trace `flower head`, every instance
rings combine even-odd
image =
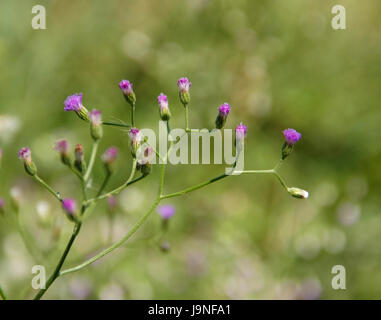
[[[112,146],[113,147],[110,147],[102,154],[101,159],[105,164],[110,164],[114,162],[116,160],[118,152],[117,148]]]
[[[136,158],[136,152],[138,151],[141,141],[141,133],[139,129],[133,127],[132,129],[131,127],[129,134],[131,141],[131,152],[133,157]]]
[[[85,121],[89,121],[88,114],[88,110],[83,106],[82,101],[82,93],[77,94],[76,92],[74,95],[68,96],[64,103],[65,104],[64,111],[75,111],[79,118],[80,118]]]
[[[247,131],[247,127],[241,122],[236,128],[235,132],[236,134],[236,138],[241,140],[245,138]]]
[[[107,198],[108,208],[110,212],[113,212],[115,209],[117,205],[117,201],[115,196],[111,196]]]
[[[225,103],[221,105],[218,109],[219,109],[219,114],[226,117],[229,113],[231,108],[229,104],[225,102]]]
[[[77,170],[82,173],[85,171],[86,167],[86,162],[85,164],[83,145],[81,144],[77,144],[75,147],[75,158],[74,165]]]
[[[158,214],[165,220],[166,220],[172,217],[175,213],[175,207],[172,205],[161,205],[163,206],[159,206],[157,209]]]
[[[102,122],[102,120],[101,111],[97,110],[98,109],[94,109],[90,112],[89,113],[89,117],[90,121],[93,125],[97,125],[97,126],[101,124]]]
[[[55,150],[61,154],[68,154],[68,144],[67,140],[63,139],[58,141],[55,144]]]
[[[225,104],[220,105],[219,109],[218,107],[219,112],[218,114],[215,122],[216,126],[217,129],[221,129],[225,125],[227,117],[230,111],[231,106],[227,103],[223,103]]]
[[[62,202],[62,206],[66,213],[70,216],[74,216],[75,213],[77,209],[77,204],[75,200],[70,198],[65,198]]]
[[[192,84],[187,77],[183,77],[178,80],[177,84],[181,92],[188,92]]]
[[[141,134],[139,129],[132,127],[130,130],[129,135],[132,141],[134,141],[139,140],[140,142],[140,138]]]
[[[171,115],[169,109],[168,104],[168,100],[167,96],[162,93],[158,96],[159,112],[160,116],[163,121],[167,121],[169,120]]]
[[[133,92],[133,84],[128,80],[123,80],[121,81],[120,81],[119,85],[120,89],[124,92],[123,93],[127,95]]]
[[[20,149],[18,153],[18,158],[22,160],[23,160],[24,163],[30,163],[32,162],[31,151],[29,147],[25,147],[21,149]]]
[[[287,189],[290,195],[291,194],[293,197],[302,199],[306,199],[310,196],[309,195],[308,191],[299,188],[293,187]]]
[[[288,128],[290,129],[285,129],[283,132],[284,138],[285,136],[286,143],[290,145],[294,145],[298,140],[300,140],[302,135],[298,132],[296,130],[292,129]]]
[[[82,101],[82,93],[75,93],[74,95],[68,96],[64,103],[65,104],[64,111],[76,111],[76,112],[83,108]]]

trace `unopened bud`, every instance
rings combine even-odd
[[[16,214],[19,210],[20,204],[21,203],[22,193],[19,187],[15,186],[10,189],[10,194],[11,204],[12,208],[16,211]]]
[[[158,214],[162,217],[162,226],[163,230],[166,230],[168,228],[168,224],[169,220],[175,213],[175,207],[172,205],[161,205],[163,206],[159,206],[157,209]]]
[[[91,135],[94,140],[98,140],[102,138],[103,134],[102,123],[101,111],[94,109],[90,112],[89,111],[90,127],[90,131]]]
[[[290,194],[294,197],[302,199],[307,199],[309,197],[309,193],[306,191],[302,189],[294,187],[292,187],[287,189]]]
[[[18,154],[19,159],[20,159],[23,161],[25,170],[28,174],[32,176],[36,175],[37,171],[37,169],[35,165],[32,160],[31,153],[31,151],[29,147],[25,147],[21,149]]]
[[[80,173],[84,173],[86,170],[86,165],[84,157],[84,153],[82,144],[77,144],[75,148],[75,158],[74,165],[75,167]]]
[[[126,80],[122,80],[119,84],[119,86],[122,91],[127,102],[132,106],[134,106],[136,102],[136,98],[135,94],[133,90],[133,85],[130,81]]]
[[[70,161],[68,144],[66,140],[60,140],[56,142],[55,146],[55,150],[58,152],[59,152],[62,163],[66,165],[70,165]]]
[[[114,214],[116,209],[117,205],[116,197],[114,196],[110,196],[110,198],[109,196],[107,200],[108,208],[108,212],[112,215]]]
[[[190,94],[189,90],[192,84],[189,80],[188,78],[184,77],[182,78],[180,78],[177,83],[179,90],[179,98],[183,105],[185,105],[189,104],[190,100]]]
[[[140,130],[136,128],[131,128],[129,134],[131,141],[131,153],[134,159],[135,157],[136,159],[136,153],[141,144],[142,136]]]
[[[231,106],[227,103],[223,103],[219,108],[218,107],[219,113],[216,119],[215,124],[217,129],[222,129],[224,126],[226,122],[227,117],[230,111]]]
[[[82,101],[82,93],[79,94],[75,93],[74,95],[68,96],[64,103],[65,104],[64,111],[72,111],[76,112],[77,116],[81,119],[85,121],[89,122],[88,110],[83,106]]]
[[[112,173],[113,169],[113,165],[117,157],[118,151],[116,147],[110,147],[102,154],[101,159],[105,166],[107,172]]]
[[[48,203],[45,201],[41,201],[37,203],[36,208],[38,219],[39,224],[43,227],[48,227],[51,225],[52,221],[52,215],[51,215],[49,203]]]
[[[62,206],[67,216],[71,221],[78,222],[76,215],[77,209],[77,204],[75,200],[70,198],[67,198],[62,201]]]
[[[158,96],[159,112],[161,120],[166,121],[168,121],[169,120],[171,116],[168,105],[168,100],[167,96],[162,93]]]
[[[171,247],[170,243],[167,241],[163,241],[160,245],[160,247],[161,251],[165,253],[169,251]]]

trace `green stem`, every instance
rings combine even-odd
[[[85,183],[87,183],[92,170],[95,162],[95,159],[97,151],[99,144],[99,140],[95,140],[93,144],[93,145],[90,158],[89,164],[83,179],[84,179]]]
[[[103,125],[112,126],[123,127],[130,128],[131,126],[132,125],[122,123],[110,122],[102,122]]]
[[[181,191],[161,196],[161,199],[165,199],[174,197],[182,195],[196,190],[213,183],[222,179],[229,176],[230,175],[224,174],[221,175],[214,178],[192,187],[185,189]]]
[[[60,201],[62,201],[62,199],[59,193],[55,192],[45,181],[43,181],[37,174],[32,177],[39,183],[53,195]]]
[[[99,197],[102,193],[106,186],[111,176],[111,172],[109,171],[107,171],[106,176],[100,188],[97,193],[96,197]]]
[[[60,274],[61,269],[72,246],[81,228],[81,221],[74,226],[74,227],[72,235],[65,249],[63,254],[56,267],[53,273],[48,280],[44,288],[39,291],[34,298],[34,300],[40,300],[41,298],[55,280]]]
[[[189,127],[189,109],[188,104],[186,104],[184,105],[185,109],[185,121],[186,129],[184,129],[188,132],[190,130]]]
[[[159,203],[160,199],[158,198],[151,207],[143,216],[133,227],[123,238],[114,244],[93,257],[89,259],[83,263],[75,267],[64,270],[60,272],[60,276],[70,273],[78,271],[84,268],[105,256],[106,255],[119,247],[133,235],[146,220]]]
[[[7,300],[7,298],[1,286],[0,287],[0,296],[2,299],[3,300]]]
[[[132,127],[136,126],[135,125],[135,118],[134,120],[135,116],[135,104],[132,104],[131,111],[131,119]]]

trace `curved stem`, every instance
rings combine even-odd
[[[86,184],[88,180],[94,165],[95,161],[95,159],[97,151],[99,144],[99,140],[95,140],[93,144],[93,145],[90,158],[89,164],[85,174],[83,178],[85,182]]]
[[[60,271],[72,246],[80,230],[81,226],[81,221],[74,226],[74,227],[72,235],[66,247],[64,252],[55,269],[53,273],[48,280],[44,288],[39,291],[34,298],[34,300],[39,300],[44,294],[55,280],[60,274]]]
[[[3,300],[7,300],[7,298],[1,286],[0,287],[0,296],[2,299]]]
[[[89,259],[83,263],[75,267],[64,270],[58,275],[63,275],[81,270],[94,262],[100,259],[106,255],[119,247],[133,235],[145,221],[150,215],[151,213],[156,207],[160,201],[159,197],[153,204],[151,207],[133,227],[124,237],[114,244],[93,257]]]
[[[55,191],[43,180],[37,175],[37,174],[32,177],[46,189],[54,196],[60,201],[62,201],[62,199],[59,193]]]
[[[135,116],[135,104],[133,104],[131,108],[131,119],[132,127],[136,126],[135,125],[135,120],[134,122],[135,118],[134,120]]]
[[[102,193],[108,182],[111,176],[111,172],[109,171],[107,171],[106,176],[100,188],[97,193],[96,197],[98,198]]]

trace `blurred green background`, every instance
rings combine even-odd
[[[183,127],[183,108],[178,100],[177,78],[185,75],[193,81],[190,119],[192,128],[208,128],[213,126],[218,106],[226,101],[233,105],[226,126],[233,128],[242,120],[248,127],[245,160],[247,169],[272,168],[278,161],[283,140],[281,131],[291,126],[304,135],[280,171],[290,185],[310,191],[308,201],[291,198],[272,176],[244,175],[225,179],[204,189],[164,203],[175,205],[177,211],[166,233],[162,235],[160,216],[155,213],[131,240],[105,258],[85,269],[58,279],[44,297],[58,299],[316,299],[381,298],[380,211],[381,110],[379,106],[381,80],[380,1],[340,0],[346,9],[347,30],[333,30],[331,8],[337,2],[325,0],[251,1],[247,0],[129,1],[39,1],[47,10],[47,30],[32,30],[31,25],[33,1],[8,1],[0,3],[0,147],[4,150],[0,174],[0,196],[6,200],[4,217],[0,217],[0,283],[10,298],[33,298],[31,269],[34,264],[44,265],[50,274],[73,229],[55,199],[25,174],[16,153],[21,147],[30,146],[41,176],[66,197],[80,198],[80,188],[75,177],[61,164],[52,146],[57,139],[66,138],[73,149],[76,143],[83,143],[88,158],[92,146],[87,126],[72,113],[63,113],[63,102],[68,95],[83,91],[83,103],[89,109],[101,109],[105,120],[129,122],[129,110],[118,87],[120,79],[132,80],[137,98],[137,123],[140,128],[158,127],[157,96],[161,91],[168,95],[173,127]],[[157,191],[159,171],[156,166],[151,176],[120,194],[113,229],[114,242],[122,237],[150,205]],[[85,223],[65,266],[74,266],[109,245],[109,220],[105,203],[101,203]],[[220,174],[225,165],[168,166],[165,191],[174,192]],[[108,189],[121,185],[129,173],[131,162],[128,134],[125,130],[107,127],[99,152],[112,145],[119,147],[118,172],[111,179]],[[331,269],[335,264],[346,267],[346,290],[333,290]],[[23,241],[14,223],[16,216],[10,205],[10,192],[20,200],[19,218],[27,238]],[[104,177],[103,165],[98,160],[91,191],[95,192]],[[171,244],[170,252],[163,253],[159,247],[164,240]]]

